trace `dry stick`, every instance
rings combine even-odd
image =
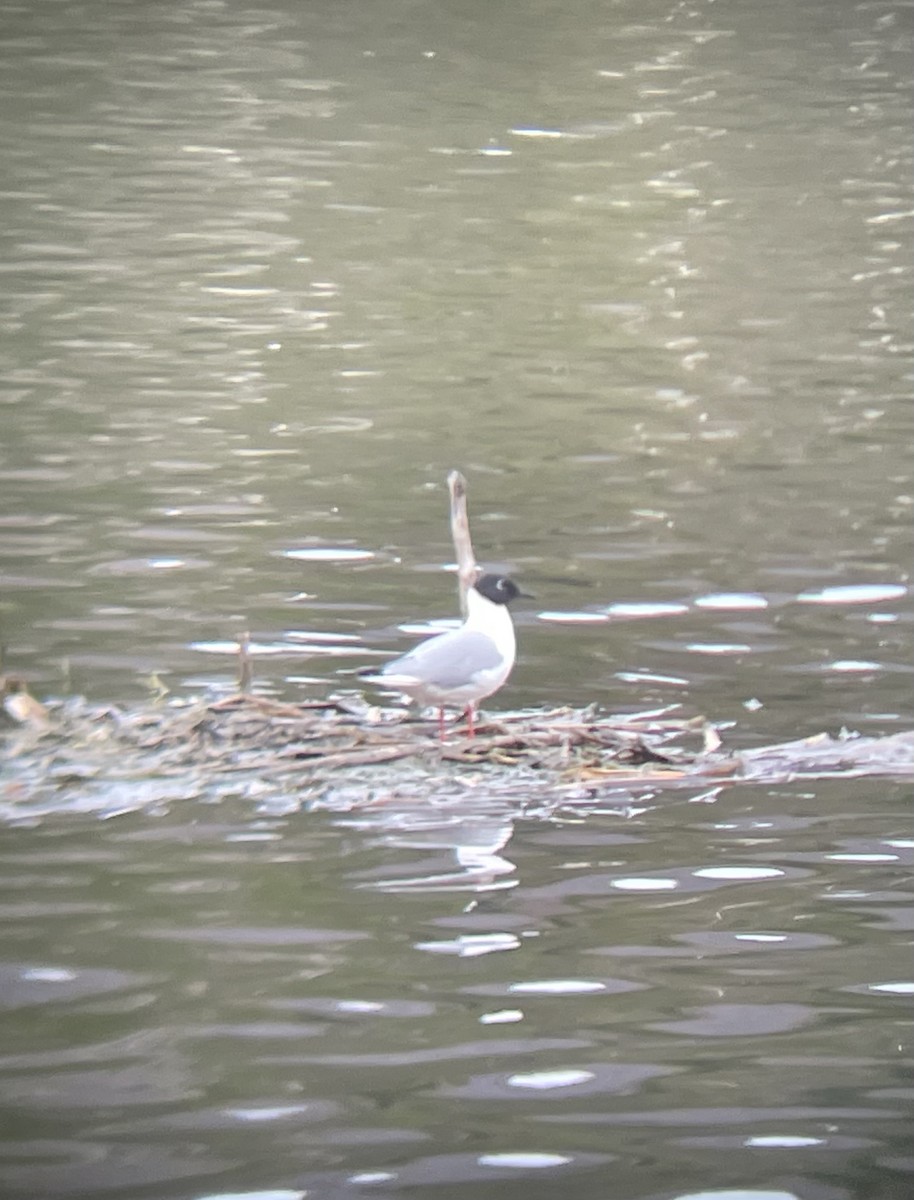
[[[449,473],[447,481],[450,495],[450,525],[457,563],[461,613],[465,617],[467,612],[466,595],[468,590],[476,582],[478,571],[470,535],[467,512],[467,485],[465,477],[456,469]]]
[[[237,636],[238,652],[239,656],[238,665],[238,692],[243,695],[248,695],[251,691],[253,672],[253,666],[250,654],[250,631],[242,631]]]

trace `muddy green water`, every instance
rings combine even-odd
[[[706,713],[742,746],[844,727],[874,735],[911,727],[912,649],[911,6],[898,0],[737,0],[493,3],[34,0],[0,5],[0,628],[5,671],[26,676],[36,694],[141,704],[152,672],[176,695],[230,689],[234,668],[221,646],[243,627],[253,633],[260,686],[287,700],[353,685],[353,671],[455,609],[444,477],[455,466],[467,473],[477,556],[537,593],[518,610],[519,663],[490,708],[564,704]],[[471,1200],[907,1200],[913,1189],[911,787],[866,779],[662,797],[642,793],[543,817],[493,804],[469,772],[465,800],[435,803],[415,789],[373,810],[256,790],[208,804],[155,790],[107,810],[64,781],[58,806],[37,816],[7,787],[0,844],[0,1195],[28,1199]]]

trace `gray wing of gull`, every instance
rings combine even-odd
[[[484,634],[472,631],[456,630],[430,639],[403,656],[386,664],[379,674],[383,676],[413,677],[425,684],[440,688],[460,687],[471,681],[481,672],[497,669],[503,661],[494,641]]]

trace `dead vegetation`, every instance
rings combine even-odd
[[[458,722],[440,744],[434,725],[401,709],[372,706],[356,693],[291,704],[241,692],[224,699],[187,698],[126,709],[74,699],[32,707],[17,699],[13,720],[2,734],[5,768],[0,794],[0,817],[15,819],[56,810],[95,811],[106,815],[179,799],[236,795],[258,799],[282,797],[291,808],[307,804],[353,807],[405,794],[428,802],[469,791],[521,808],[564,805],[610,798],[654,798],[671,789],[714,789],[748,782],[774,784],[801,779],[872,776],[914,778],[914,731],[880,738],[826,735],[746,750],[729,749],[703,718],[685,719],[674,709],[612,716],[593,709],[550,708],[489,715],[471,740]],[[23,696],[19,687],[6,695]]]

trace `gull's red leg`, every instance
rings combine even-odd
[[[466,713],[468,728],[468,737],[472,739],[475,735],[474,716],[474,706],[471,704],[466,707]]]
[[[445,742],[445,716],[444,709],[439,707],[438,712],[438,723],[439,739],[441,742]]]

